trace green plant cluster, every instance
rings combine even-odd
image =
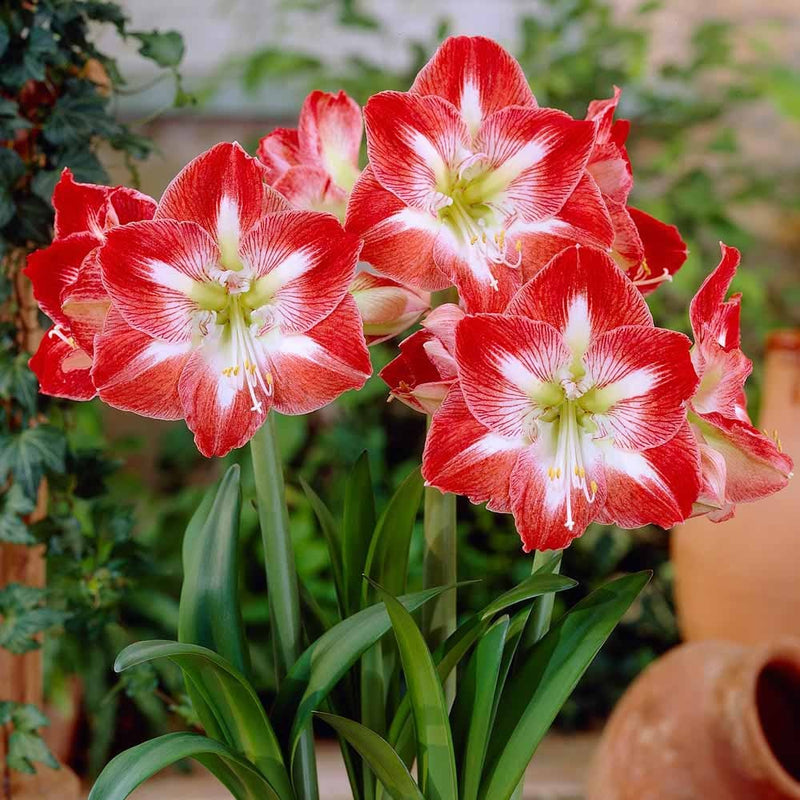
[[[115,118],[113,98],[127,87],[113,60],[93,45],[98,25],[112,28],[124,38],[138,43],[140,55],[175,76],[179,100],[184,99],[176,71],[184,50],[179,34],[131,30],[119,4],[100,0],[2,0],[0,8],[0,327],[0,547],[45,545],[49,576],[47,589],[13,583],[0,589],[0,647],[17,655],[41,648],[41,633],[65,629],[70,635],[65,648],[72,658],[62,660],[63,671],[83,670],[118,614],[118,603],[143,565],[143,553],[133,541],[129,515],[107,496],[106,479],[118,466],[104,455],[99,442],[92,447],[73,412],[37,394],[37,381],[26,365],[42,326],[22,272],[28,252],[50,243],[54,213],[49,199],[63,167],[69,166],[78,181],[105,183],[108,179],[97,152],[104,145],[122,155],[131,168],[152,151],[152,143]],[[39,710],[0,697],[0,726],[11,726],[7,767],[32,772],[36,761],[51,764],[52,758],[37,733],[48,721]],[[98,713],[103,696],[93,686],[86,697],[96,702],[90,713]]]

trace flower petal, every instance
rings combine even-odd
[[[688,256],[688,249],[676,226],[667,224],[644,212],[629,206],[628,211],[636,227],[644,249],[645,262],[648,274],[653,277],[664,275],[675,275],[685,262]],[[640,286],[642,293],[647,294],[657,288],[661,283],[653,283]]]
[[[555,458],[556,442],[551,431],[546,431],[536,443],[521,452],[511,476],[511,505],[517,529],[523,544],[524,551],[562,549],[583,533],[586,528],[597,516],[605,501],[606,491],[602,462],[596,449],[586,441],[582,442],[584,464],[587,478],[594,482],[589,497],[583,489],[574,486],[568,476],[552,477],[547,471]]]
[[[705,338],[715,339],[721,347],[727,350],[740,347],[740,311],[741,295],[737,294],[726,300],[726,295],[740,263],[740,253],[737,249],[720,243],[722,254],[721,261],[715,269],[705,280],[690,304],[690,320],[695,339],[698,342]]]
[[[382,92],[371,97],[365,108],[368,150],[370,165],[379,183],[406,203],[420,210],[435,213],[442,204],[443,199],[442,190],[446,187],[449,173],[461,160],[471,142],[466,127],[454,106],[440,98],[396,92]]]
[[[597,140],[588,164],[587,169],[597,182],[603,194],[618,203],[625,204],[633,185],[633,177],[629,159],[624,147],[624,141],[627,136],[627,128],[616,127],[613,119],[622,91],[616,87],[613,98],[591,101],[585,118],[594,122],[598,125]]]
[[[24,274],[32,281],[34,295],[42,311],[55,322],[62,325],[67,325],[68,321],[62,311],[62,295],[76,281],[84,259],[103,242],[99,237],[92,233],[83,232],[71,234],[61,239],[57,239],[49,246],[29,254]]]
[[[467,496],[474,503],[488,502],[488,506],[492,511],[510,511],[510,476],[524,445],[522,441],[501,436],[482,425],[470,412],[457,385],[449,393],[441,406],[432,418],[423,456],[422,473],[427,484],[443,491]]]
[[[726,466],[725,496],[730,503],[750,502],[771,495],[786,486],[793,469],[792,459],[772,440],[745,421],[728,418],[719,413],[697,414],[693,419],[705,443],[724,457]]]
[[[422,322],[422,326],[440,340],[447,352],[451,354],[455,352],[455,334],[457,325],[465,316],[464,310],[459,306],[453,303],[445,303],[433,309]]]
[[[611,437],[618,448],[636,450],[658,446],[670,440],[684,423],[686,416],[685,402],[690,398],[698,383],[689,352],[691,344],[687,337],[677,332],[645,326],[624,326],[604,333],[594,338],[586,352],[584,360],[594,386],[590,393],[595,408],[592,418],[598,427],[598,437]]]
[[[258,158],[265,168],[266,180],[271,186],[286,173],[289,168],[300,164],[300,153],[298,133],[297,129],[277,128],[269,134],[261,139],[257,151]]]
[[[552,326],[517,316],[502,316],[495,314],[481,314],[464,317],[456,331],[456,358],[462,390],[471,412],[479,422],[499,434],[513,438],[531,436],[535,426],[534,414],[540,406],[551,405],[542,397],[550,394],[549,389],[560,369],[570,361],[571,357],[562,337]]]
[[[153,219],[158,203],[152,198],[136,190],[122,186],[114,187],[109,193],[108,200],[110,208],[109,217],[115,218],[114,224],[123,225],[131,222]]]
[[[359,173],[358,165],[363,126],[361,110],[358,104],[343,91],[334,94],[314,90],[306,99],[300,112],[298,134],[302,162],[321,166],[339,187],[350,191]]]
[[[700,458],[696,442],[686,422],[684,421],[673,438],[661,445],[647,450],[637,451],[601,444],[605,466],[607,489],[607,497],[599,520],[608,524],[615,524],[623,528],[632,529],[653,523],[667,530],[691,516],[692,506],[700,490]]]
[[[430,293],[412,289],[388,278],[362,271],[357,273],[350,286],[350,292],[355,300],[363,321],[364,331],[369,346],[391,338],[405,331],[415,323],[430,306]]]
[[[534,109],[515,106],[497,111],[483,122],[476,141],[477,150],[485,154],[488,166],[486,176],[481,179],[482,192],[494,202],[506,206],[525,221],[536,222],[552,217],[560,210],[581,179],[594,142],[595,126],[590,122],[575,120],[565,113],[551,109]]]
[[[379,184],[371,167],[366,168],[357,182],[349,200],[345,226],[348,231],[363,239],[362,259],[373,265],[376,270],[407,285],[430,291],[440,290],[450,285],[450,279],[436,268],[433,258],[434,243],[442,226],[432,214],[409,206]]]
[[[458,36],[447,39],[417,76],[410,91],[421,95],[436,95],[448,101],[459,110],[471,133],[475,134],[484,118],[507,106],[535,106],[536,102],[520,65],[510,54],[493,40],[483,37]]]
[[[103,282],[115,305],[128,324],[151,336],[173,342],[188,340],[192,332],[193,314],[198,308],[191,295],[199,284],[209,280],[209,270],[218,262],[219,254],[217,246],[207,233],[196,223],[162,219],[133,223],[110,230],[100,255]]]
[[[357,238],[344,230],[339,222],[331,215],[307,211],[294,211],[268,215],[242,240],[241,255],[257,278],[250,291],[264,301],[258,305],[269,308],[275,322],[286,332],[302,332],[320,322],[336,308],[347,293],[355,271],[361,244]]]
[[[644,247],[636,225],[627,207],[606,196],[605,200],[614,231],[614,239],[612,245],[612,256],[615,261],[631,280],[637,280],[650,274],[643,271],[643,264],[645,257]]]
[[[645,301],[629,280],[605,252],[590,247],[572,247],[559,254],[519,291],[508,307],[508,313],[546,322],[564,334],[570,346],[577,355],[585,350],[594,337],[624,325],[644,325],[652,328],[652,317]]]
[[[96,337],[92,377],[102,400],[111,406],[152,418],[174,420],[184,416],[178,393],[178,382],[192,346],[188,342],[170,343],[158,340],[129,326],[118,311],[112,308],[108,313],[102,333]]]
[[[53,192],[52,202],[55,210],[54,239],[60,239],[76,233],[90,233],[100,237],[106,226],[107,200],[110,190],[107,186],[76,182],[71,170],[64,168]]]
[[[326,318],[307,332],[264,338],[264,347],[274,383],[273,405],[279,413],[294,415],[307,413],[325,406],[347,390],[361,388],[371,373],[371,365],[362,330],[361,319],[355,302],[350,295],[345,295],[338,307]]]
[[[36,353],[30,359],[29,366],[38,379],[41,392],[47,395],[79,401],[92,399],[96,393],[90,372],[92,361],[90,356],[75,343],[69,339],[68,331],[60,336],[56,335],[54,326],[47,331],[41,341]]]
[[[99,249],[96,249],[84,260],[75,282],[62,293],[62,309],[65,316],[69,321],[69,327],[77,342],[89,355],[93,354],[95,336],[101,332],[111,300],[102,281],[102,274],[99,261]]]
[[[236,143],[220,143],[191,161],[170,183],[159,202],[155,218],[196,222],[224,248],[235,251],[241,238],[258,223],[264,214],[289,208],[285,200],[264,183],[264,170],[257,160],[251,157]]]
[[[320,167],[302,165],[289,168],[282,177],[274,183],[273,188],[289,201],[296,208],[305,210],[324,211],[343,218],[347,201],[347,193],[335,184],[328,173]]]

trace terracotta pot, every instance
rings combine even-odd
[[[685,640],[720,639],[748,643],[773,641],[783,636],[800,636],[800,479],[798,475],[781,492],[758,502],[738,505],[734,519],[721,523],[713,523],[704,518],[694,518],[673,532],[671,539],[672,560],[675,572],[675,597],[680,627]],[[800,473],[800,334],[800,330],[778,332],[769,337],[760,427],[778,431],[785,451],[792,455]]]
[[[649,667],[628,690],[609,720],[593,762],[587,800],[800,800],[800,640],[786,640],[777,644],[752,647],[720,642],[692,643],[676,648]]]

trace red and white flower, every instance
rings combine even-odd
[[[519,291],[504,314],[478,314],[465,317],[456,328],[455,353],[458,381],[433,417],[422,463],[426,482],[445,491],[467,495],[473,502],[488,501],[489,509],[513,513],[525,550],[564,548],[594,520],[634,528],[651,523],[667,528],[688,517],[699,490],[699,453],[687,422],[686,404],[698,384],[689,354],[690,342],[684,335],[655,327],[642,295],[606,254],[593,248],[575,247],[565,250]]]
[[[350,291],[355,301],[362,318],[365,337],[369,346],[383,342],[396,336],[408,329],[430,308],[430,293],[406,287],[394,280],[364,271],[357,273],[350,287]]]
[[[400,354],[381,370],[380,376],[390,388],[391,396],[400,400],[413,409],[428,414],[433,414],[440,406],[457,378],[456,362],[454,357],[455,345],[455,328],[466,314],[459,306],[452,304],[443,304],[432,310],[422,323],[423,329],[411,335],[399,345]]]
[[[345,390],[362,387],[371,370],[356,303],[348,291],[361,244],[330,215],[291,209],[285,199],[263,183],[263,167],[236,144],[222,143],[196,158],[172,182],[160,200],[153,221],[133,223],[110,231],[100,254],[101,278],[113,302],[102,333],[96,338],[93,378],[101,398],[110,405],[155,418],[185,419],[204,455],[222,455],[249,440],[272,407],[284,414],[302,414],[324,406]]]
[[[359,156],[363,126],[360,106],[342,90],[336,95],[315,90],[306,99],[301,110],[297,129],[279,128],[261,139],[257,155],[266,168],[267,181],[297,208],[330,212],[343,219],[348,197],[360,173]]]
[[[125,187],[110,187],[76,182],[70,170],[64,169],[54,191],[53,202],[55,213],[53,244],[30,254],[25,272],[32,282],[34,294],[41,308],[55,324],[46,332],[29,366],[37,376],[42,393],[74,400],[89,400],[97,394],[91,376],[95,335],[101,331],[110,301],[100,279],[97,253],[110,229],[133,221],[151,219],[157,202],[139,192]]]
[[[691,356],[700,381],[692,398],[689,418],[698,441],[703,461],[703,484],[696,508],[697,513],[706,513],[714,521],[722,521],[733,516],[736,503],[753,501],[774,493],[786,485],[793,469],[792,459],[781,451],[779,443],[760,432],[751,423],[747,412],[744,384],[752,369],[752,363],[741,350],[740,321],[741,294],[735,294],[726,300],[726,296],[740,262],[740,251],[722,244],[722,261],[706,279],[691,303],[690,318],[695,341]]]
[[[455,283],[469,311],[501,311],[522,284],[552,253],[577,240],[610,248],[614,232],[599,190],[585,169],[595,142],[596,123],[576,120],[557,110],[538,108],[519,64],[496,43],[481,37],[455,37],[447,40],[419,75],[409,93],[383,92],[371,98],[365,109],[369,165],[356,184],[348,205],[346,228],[365,239],[363,257],[379,271],[409,285],[433,291]],[[577,190],[580,202],[567,203]]]

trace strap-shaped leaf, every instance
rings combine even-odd
[[[649,580],[650,573],[642,572],[617,579],[592,592],[559,620],[545,637],[528,653],[524,664],[504,689],[487,753],[485,774],[480,793],[485,800],[508,800],[514,792],[540,742],[581,677],[619,621]]]
[[[345,487],[342,533],[342,545],[343,579],[345,595],[345,614],[351,615],[359,609],[362,590],[362,580],[371,541],[375,527],[375,505],[367,452],[365,451],[360,456],[353,468]]]
[[[282,684],[277,697],[272,717],[277,722],[279,733],[289,744],[288,752],[293,752],[299,733],[310,720],[312,712],[318,708],[341,678],[364,653],[370,647],[389,631],[391,624],[387,610],[383,603],[377,603],[349,617],[336,625],[308,647],[292,668]],[[453,587],[437,587],[398,598],[407,610],[414,611],[426,602]]]
[[[249,671],[249,656],[241,617],[238,593],[239,572],[238,541],[241,500],[239,465],[233,465],[227,470],[215,494],[209,493],[187,527],[183,543],[183,563],[184,577],[181,592],[178,641],[204,646],[215,651],[246,675]]]
[[[441,681],[423,636],[410,614],[397,599],[388,594],[379,586],[375,585],[388,611],[401,659],[415,724],[420,787],[427,800],[452,800],[458,796],[457,778],[453,745],[446,701]]]
[[[143,743],[118,755],[102,771],[90,793],[89,800],[124,800],[139,786],[162,769],[186,758],[193,758],[209,770],[233,795],[236,800],[282,800],[280,796],[263,776],[249,763],[220,742],[194,733],[172,733]]]
[[[331,714],[317,712],[317,716],[329,724],[359,753],[389,794],[395,800],[424,800],[423,795],[402,760],[385,740],[369,728],[357,722]]]
[[[246,677],[230,663],[211,650],[195,645],[159,640],[136,643],[126,648],[115,661],[115,670],[119,672],[136,665],[162,658],[167,658],[181,668],[193,695],[202,699],[196,709],[203,725],[209,735],[219,739],[252,762],[271,783],[281,800],[287,800],[293,797],[291,786],[278,741],[256,693]]]

